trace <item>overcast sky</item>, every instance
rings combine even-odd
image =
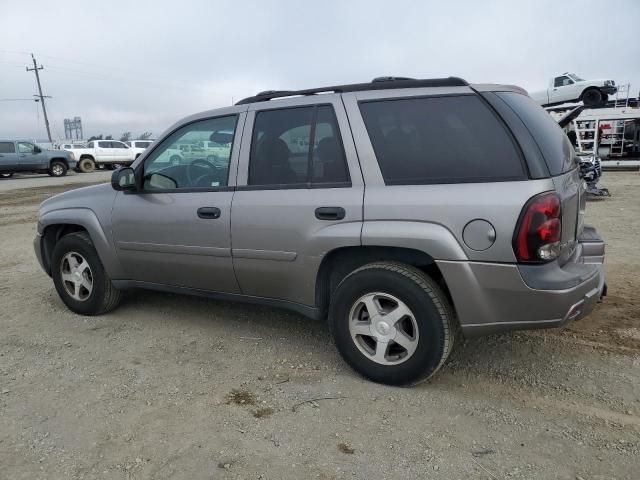
[[[640,89],[640,0],[618,1],[610,4],[600,1],[375,1],[222,1],[210,0],[100,1],[0,0],[0,99],[27,99],[37,92],[33,72],[25,72],[32,51],[45,69],[41,73],[44,94],[54,97],[47,103],[54,138],[64,136],[63,118],[81,115],[86,137],[99,133],[119,136],[125,131],[152,131],[156,138],[166,127],[187,114],[222,106],[267,89],[291,89],[367,81],[382,74],[425,78],[455,75],[472,82],[513,83],[530,90],[544,88],[549,77],[570,70],[586,78],[610,78],[619,83],[631,82],[634,97]],[[0,101],[0,137],[47,138],[39,105],[31,101]]]

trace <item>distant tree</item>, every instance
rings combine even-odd
[[[113,136],[111,135],[109,135],[105,137],[105,140],[113,140]]]
[[[103,135],[101,134],[96,136],[92,136],[86,141],[90,142],[89,141],[97,140],[101,140],[103,139]]]
[[[125,142],[129,141],[131,138],[131,132],[124,132],[120,138],[120,141]]]
[[[144,132],[137,137],[137,140],[147,140],[152,137],[152,132]]]

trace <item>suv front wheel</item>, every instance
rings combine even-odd
[[[52,275],[55,287],[60,297],[67,307],[76,313],[84,315],[98,315],[114,309],[120,302],[122,293],[114,287],[102,264],[89,236],[86,232],[75,232],[61,238],[54,248],[51,260]]]
[[[48,172],[49,175],[53,177],[61,177],[66,175],[67,173],[67,167],[63,162],[59,161],[53,161],[50,166],[50,168]]]
[[[446,296],[436,282],[415,267],[400,263],[380,262],[366,265],[356,270],[343,279],[332,296],[329,319],[330,327],[339,351],[347,363],[364,376],[374,381],[387,384],[400,385],[412,384],[430,377],[439,369],[448,357],[454,342],[454,315]]]

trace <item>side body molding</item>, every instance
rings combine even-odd
[[[41,216],[39,224],[39,234],[42,234],[48,226],[64,224],[73,225],[79,225],[85,228],[92,240],[103,265],[109,275],[113,279],[123,278],[123,271],[120,263],[116,255],[116,250],[110,240],[111,235],[110,232],[105,232],[96,215],[90,208],[66,208],[46,212]]]

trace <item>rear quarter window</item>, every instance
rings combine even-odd
[[[389,185],[502,181],[527,179],[522,156],[512,137],[496,114],[476,95],[418,97],[360,102],[360,109],[385,182]]]
[[[537,104],[528,96],[514,92],[496,92],[496,95],[508,105],[526,126],[541,152],[551,175],[555,176],[569,171],[577,166],[574,150],[567,136],[564,132],[545,110]]]

